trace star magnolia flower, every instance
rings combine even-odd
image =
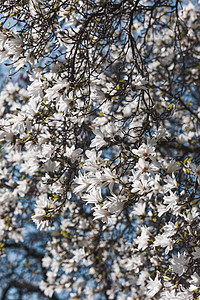
[[[87,205],[89,203],[101,203],[103,200],[101,193],[101,188],[99,187],[95,188],[93,188],[90,192],[89,194],[85,194],[82,198],[85,202],[86,200]]]
[[[147,248],[149,239],[149,231],[147,227],[143,226],[142,228],[141,226],[141,236],[137,237],[135,240],[135,241],[138,245],[138,250],[143,250]]]
[[[161,298],[158,299],[161,300],[189,300],[192,298],[190,297],[189,296],[187,291],[181,292],[183,291],[176,293],[176,291],[175,290],[169,291],[170,290],[166,290],[161,293]]]
[[[39,210],[40,209],[35,209],[35,215],[31,217],[33,221],[37,226],[37,229],[41,228],[39,229],[41,230],[45,228],[48,227],[49,223],[49,221],[47,217],[46,216],[45,211],[41,209]]]
[[[81,174],[81,172],[79,172],[79,176],[74,179],[74,183],[78,186],[75,187],[73,192],[76,194],[84,190],[88,190],[88,189],[90,186],[90,182],[86,176]]]
[[[179,275],[180,276],[187,271],[188,267],[189,259],[186,259],[185,256],[185,252],[183,253],[178,253],[178,257],[177,257],[174,255],[172,255],[173,258],[171,260],[172,267],[172,271]]]
[[[143,201],[141,201],[135,204],[133,214],[136,215],[145,215],[146,203]]]
[[[67,147],[66,148],[66,155],[67,157],[73,159],[71,160],[76,160],[80,155],[82,153],[82,149],[79,148],[77,149],[76,150],[74,144],[71,148]]]
[[[167,249],[165,249],[165,254],[168,254],[173,248],[173,243],[172,239],[165,234],[160,234],[155,237],[155,240],[153,244],[155,247],[159,247],[160,246]]]
[[[111,213],[107,210],[100,207],[94,207],[93,209],[95,210],[93,214],[96,217],[92,220],[101,219],[102,219],[103,222],[108,224],[109,222],[110,224],[109,216],[110,218]]]
[[[40,285],[40,289],[45,292],[43,293],[48,297],[52,297],[52,296],[54,292],[54,287],[52,285],[48,285],[45,281],[41,281],[39,285]]]
[[[158,278],[158,274],[157,274],[154,280],[150,278],[149,278],[147,286],[146,286],[148,290],[148,297],[150,298],[157,294],[160,290],[162,287],[161,281]]]
[[[191,278],[193,279],[189,280],[189,281],[191,285],[190,285],[189,289],[190,291],[194,291],[198,289],[200,286],[200,279],[199,275],[195,272],[192,276],[191,274]]]
[[[172,177],[168,175],[167,176],[164,180],[164,181],[166,184],[164,186],[164,191],[166,194],[169,190],[169,192],[173,189],[177,188],[178,186],[176,179],[173,173],[172,176]]]
[[[54,172],[57,168],[59,164],[60,163],[50,160],[48,160],[45,164],[44,166],[46,171],[49,172]]]
[[[96,135],[94,139],[92,141],[91,146],[90,144],[91,148],[96,147],[97,151],[98,150],[102,147],[106,145],[107,145],[107,143],[104,138],[105,138],[104,134],[99,130],[94,130],[95,135]]]
[[[148,82],[144,77],[143,79],[141,75],[138,75],[134,80],[133,84],[133,88],[137,89],[135,90],[141,90],[139,89],[144,90],[146,89],[146,85]]]
[[[178,165],[178,163],[173,159],[170,163],[167,168],[167,173],[169,174],[177,171],[181,169],[180,165]]]
[[[140,176],[140,180],[134,180],[133,185],[133,189],[131,191],[132,193],[136,193],[137,191],[140,195],[147,194],[148,194],[151,188],[151,182],[147,179],[149,179],[149,177],[145,175],[147,174],[143,174]]]
[[[177,202],[179,199],[179,197],[174,193],[170,191],[170,195],[169,196],[165,196],[163,197],[164,201],[164,204],[168,205],[168,209],[173,209],[173,208],[177,203]]]
[[[147,145],[143,143],[138,149],[133,149],[132,152],[136,155],[140,157],[146,158],[149,157],[154,156],[156,155],[155,151],[155,147],[151,145]]]

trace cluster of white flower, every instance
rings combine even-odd
[[[152,299],[197,300],[200,292],[200,276],[199,272],[200,250],[198,235],[200,213],[199,204],[200,166],[198,161],[200,140],[199,71],[197,63],[199,59],[200,17],[199,6],[190,2],[182,6],[172,0],[163,2],[143,1],[63,1],[49,1],[29,0],[13,5],[11,0],[1,4],[3,21],[0,25],[0,62],[9,60],[16,71],[22,69],[17,75],[18,83],[9,82],[0,93],[0,141],[1,145],[0,192],[0,245],[2,253],[11,240],[21,244],[26,241],[27,221],[32,221],[38,230],[38,240],[42,243],[42,230],[48,237],[41,262],[45,277],[39,283],[41,293],[50,298],[61,293],[61,299]]]

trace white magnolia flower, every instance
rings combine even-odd
[[[95,216],[93,220],[100,219],[102,219],[103,222],[108,224],[111,223],[111,219],[109,218],[111,215],[111,213],[107,210],[99,206],[97,207],[92,208],[94,209],[94,211],[93,215]]]
[[[143,143],[138,149],[132,149],[132,153],[133,153],[138,156],[141,157],[145,158],[150,157],[151,159],[151,157],[156,155],[155,151],[155,147],[153,145],[149,144],[147,144]]]
[[[125,197],[121,197],[119,194],[118,196],[112,193],[111,194],[112,196],[108,197],[108,198],[111,202],[109,209],[109,211],[113,214],[118,214],[116,215],[120,214],[120,213],[123,209],[126,199]]]
[[[92,141],[91,146],[90,144],[91,148],[95,147],[98,150],[104,146],[107,145],[107,141],[105,140],[105,136],[100,130],[96,129],[95,131],[94,129],[94,134],[96,135],[94,139]]]
[[[86,201],[87,205],[89,203],[101,203],[103,200],[101,193],[101,188],[99,187],[95,188],[91,188],[93,189],[89,191],[91,192],[86,194],[81,198],[85,201]]]
[[[143,89],[141,90],[145,90],[146,88],[146,86],[148,82],[146,79],[142,78],[142,77],[141,75],[137,75],[132,84],[133,88],[137,89],[138,90]]]
[[[137,245],[138,243],[138,250],[143,250],[147,248],[149,239],[150,239],[150,235],[149,230],[146,226],[142,226],[141,229],[141,235],[139,236],[134,240]]]
[[[190,285],[189,289],[190,291],[194,291],[200,288],[200,277],[195,271],[193,275],[191,275],[191,280],[189,280]]]
[[[170,190],[170,194],[169,196],[165,196],[163,197],[164,201],[163,203],[166,205],[167,205],[167,209],[169,210],[169,209],[173,210],[174,206],[176,205],[178,200],[179,200],[179,198],[176,194],[171,191]]]
[[[173,236],[176,232],[178,228],[177,229],[177,225],[171,222],[169,222],[165,225],[164,225],[163,229],[166,235],[169,236]]]
[[[136,215],[145,215],[146,203],[144,201],[140,201],[138,202],[134,205],[134,209],[133,214]]]
[[[146,174],[149,175],[149,173],[152,177],[153,178],[158,170],[159,170],[159,166],[156,161],[155,159],[152,159],[151,163],[143,158],[139,158],[138,162],[135,166],[136,171],[135,174],[136,179],[139,179],[142,174]]]
[[[84,248],[82,248],[78,249],[72,250],[73,255],[74,255],[72,259],[71,260],[73,263],[74,261],[77,262],[83,261],[83,263],[85,259],[84,259],[86,255],[85,250]]]
[[[55,161],[49,160],[45,163],[45,165],[44,166],[46,171],[49,172],[54,172],[57,168],[59,164],[60,163]]]
[[[52,261],[52,258],[50,256],[46,255],[46,256],[42,258],[42,266],[46,268],[47,268],[51,265]]]
[[[45,296],[49,297],[51,298],[54,292],[54,286],[52,285],[50,285],[44,281],[41,281],[39,284],[41,290],[44,291]]]
[[[179,253],[178,251],[178,257],[173,254],[172,253],[171,265],[172,271],[179,275],[180,276],[187,271],[188,268],[189,258],[186,258],[186,256],[185,252],[183,253]]]
[[[199,209],[196,207],[192,207],[192,209],[188,212],[189,211],[185,211],[184,215],[183,213],[182,215],[186,221],[190,224],[199,216]]]
[[[133,187],[131,191],[132,193],[136,193],[137,192],[141,195],[145,194],[145,195],[149,193],[151,190],[151,186],[152,182],[150,181],[148,176],[145,174],[141,174],[140,178],[138,179],[140,180],[134,180],[132,187],[133,185]]]
[[[80,192],[85,190],[88,191],[90,187],[91,188],[93,187],[90,185],[90,181],[84,173],[83,175],[80,171],[79,173],[79,176],[74,179],[74,182],[76,186],[73,191],[76,194]]]
[[[93,149],[91,151],[87,149],[85,153],[87,158],[85,162],[84,163],[84,170],[87,171],[95,173],[100,170],[100,163],[101,159],[102,151],[97,151]]]
[[[162,297],[158,300],[191,300],[191,298],[188,292],[186,291],[182,292],[182,291],[177,293],[174,289],[170,291],[169,290],[169,289],[164,290],[166,291],[162,291],[161,296]]]
[[[41,228],[39,229],[41,230],[49,226],[49,220],[47,216],[46,215],[45,211],[41,209],[35,209],[35,215],[32,216],[32,218],[33,222],[37,225],[37,229]]]
[[[131,258],[128,258],[126,262],[125,263],[125,268],[130,271],[133,270],[135,270],[137,272],[139,271],[139,267],[143,265],[144,261],[144,259],[142,255],[139,254],[141,253],[136,253],[131,255]],[[148,277],[148,276],[149,275],[145,276]]]
[[[50,207],[51,206],[49,201],[46,195],[47,194],[43,195],[42,195],[39,200],[36,201],[36,207],[34,210],[34,214],[32,217],[33,222],[37,225],[37,229],[40,228],[40,230],[41,230],[49,226],[49,218],[47,214],[47,211]]]
[[[167,173],[170,174],[177,171],[181,169],[181,166],[173,159],[167,167]]]
[[[113,173],[109,168],[105,168],[102,175],[101,179],[103,183],[103,186],[109,185],[109,188],[111,192],[113,189],[114,184],[118,182],[117,179],[117,177],[114,171]]]
[[[167,175],[167,176],[164,180],[164,181],[166,184],[164,186],[164,191],[165,193],[170,192],[171,192],[172,189],[176,189],[178,186],[176,179],[174,174],[172,172],[172,176]]]
[[[69,84],[64,81],[60,81],[60,82],[58,81],[53,87],[46,89],[46,97],[50,100],[54,100],[52,99],[58,98],[62,95],[63,91],[64,90],[66,89],[67,90],[69,86]],[[62,91],[62,93],[60,93],[60,91],[61,89]]]
[[[167,249],[165,249],[165,254],[168,254],[173,248],[173,243],[174,243],[172,239],[165,234],[158,234],[155,238],[155,240],[153,244],[155,247],[159,247],[159,246]]]
[[[147,287],[148,292],[147,296],[148,294],[148,298],[150,298],[157,294],[161,289],[162,288],[162,284],[160,280],[158,278],[158,274],[157,274],[154,280],[150,278],[148,279],[150,280],[147,280],[148,283],[146,287]]]
[[[66,156],[71,159],[74,160],[78,159],[81,153],[82,153],[82,149],[78,148],[76,150],[74,145],[71,147],[66,147]]]

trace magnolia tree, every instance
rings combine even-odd
[[[0,97],[0,137],[1,143],[0,194],[0,228],[2,263],[0,268],[4,278],[1,285],[2,299],[21,299],[28,299],[32,294],[32,299],[124,299],[197,300],[200,293],[200,242],[199,238],[200,198],[199,188],[200,182],[199,148],[200,144],[200,74],[199,70],[200,48],[200,16],[199,3],[176,0],[149,1],[145,0],[67,0],[17,0],[0,1],[1,20],[0,29],[0,60],[11,67],[11,80],[3,85]]]

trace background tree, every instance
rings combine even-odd
[[[0,226],[2,262],[1,267],[5,275],[2,284],[2,299],[27,299],[30,295],[36,299],[156,299],[198,299],[200,283],[199,264],[200,255],[199,238],[199,191],[200,177],[199,154],[199,123],[200,119],[199,98],[200,81],[199,70],[199,54],[200,23],[199,6],[197,2],[165,1],[57,1],[24,0],[20,1],[0,1],[1,20],[0,29],[0,60],[10,65],[13,80],[3,87],[0,98],[1,104],[1,168]]]

